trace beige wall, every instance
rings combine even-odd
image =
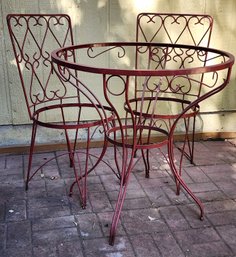
[[[214,25],[211,44],[211,47],[225,50],[231,52],[236,56],[236,24],[235,20],[236,10],[236,0],[141,0],[30,0],[0,0],[0,110],[0,125],[5,125],[0,127],[0,145],[19,144],[28,143],[30,131],[30,127],[20,125],[29,123],[16,69],[13,59],[11,47],[6,26],[6,14],[11,13],[66,13],[71,16],[74,27],[74,31],[77,36],[76,42],[80,42],[121,41],[134,40],[135,36],[135,23],[136,17],[139,12],[169,12],[192,13],[203,13],[212,15],[214,19]],[[201,132],[236,132],[236,103],[235,99],[236,91],[236,68],[234,67],[230,85],[214,99],[210,100],[203,105],[202,111],[214,113],[201,115],[198,124],[198,130]],[[43,143],[51,136],[44,133],[38,140]],[[23,130],[23,136],[19,136]]]

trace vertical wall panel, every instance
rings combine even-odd
[[[13,123],[12,122],[12,118],[11,114],[12,114],[10,98],[10,94],[8,80],[8,74],[6,65],[7,65],[6,57],[5,44],[7,44],[4,33],[4,29],[5,25],[4,26],[5,21],[3,13],[2,6],[0,6],[0,124],[4,124],[4,125]]]
[[[214,26],[213,30],[211,46],[215,48],[224,49],[222,50],[228,51],[232,53],[236,56],[236,24],[235,20],[236,10],[236,1],[226,0],[225,1],[219,0],[207,0],[206,3],[206,12],[210,12],[214,18]],[[231,86],[227,87],[220,95],[220,108],[223,110],[236,110],[236,103],[235,99],[236,93],[236,83],[235,79],[236,75],[236,69],[234,64],[231,82]],[[223,127],[228,128],[228,124]],[[233,117],[231,121],[234,121]],[[235,129],[236,131],[236,124]]]
[[[203,13],[212,15],[214,18],[214,25],[211,44],[212,47],[226,50],[236,55],[236,50],[235,46],[236,38],[236,23],[234,22],[236,11],[236,0],[174,0],[84,0],[0,0],[0,103],[0,125],[17,125],[30,123],[28,117],[21,88],[19,84],[19,78],[13,55],[6,25],[6,14],[11,13],[66,13],[71,16],[74,30],[76,37],[76,43],[98,42],[105,41],[131,41],[135,39],[135,27],[136,17],[139,12],[169,12],[192,13]],[[235,99],[236,91],[236,66],[234,66],[230,84],[227,88],[218,95],[204,103],[202,107],[202,111],[216,111],[216,114],[207,115],[200,117],[202,123],[201,132],[212,130],[215,131],[236,131],[236,103]],[[207,121],[211,120],[211,126],[207,126]],[[217,113],[219,111],[225,111],[224,115]]]
[[[10,41],[6,24],[6,15],[9,13],[28,13],[26,12],[36,13],[39,11],[38,6],[38,1],[33,1],[5,0],[1,2],[2,8],[3,21],[5,24],[3,33],[5,42],[5,47],[3,50],[6,55],[6,67],[8,71],[8,78],[5,79],[6,83],[6,87],[8,88],[11,100],[10,104],[11,106],[12,124],[24,124],[29,122],[28,115],[21,87],[17,69],[14,59],[13,54],[12,47]]]

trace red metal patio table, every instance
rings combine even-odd
[[[74,86],[85,95],[92,91],[94,95],[93,101],[95,106],[103,106],[105,102],[110,106],[115,118],[112,122],[105,122],[106,140],[114,146],[114,156],[117,167],[116,175],[120,181],[120,187],[111,226],[109,244],[113,244],[117,227],[124,201],[131,172],[136,162],[135,156],[138,149],[142,153],[139,161],[144,160],[146,176],[147,178],[150,170],[149,155],[150,150],[166,146],[168,154],[166,158],[179,194],[181,186],[198,206],[200,211],[200,219],[204,218],[203,204],[189,188],[181,175],[184,152],[181,153],[177,163],[174,152],[174,135],[181,119],[188,123],[190,118],[198,112],[199,104],[204,100],[221,91],[229,82],[231,71],[235,58],[229,53],[215,49],[196,46],[160,43],[122,42],[112,42],[110,43],[97,43],[76,45],[59,49],[52,52],[52,59],[55,71],[62,80]],[[167,107],[162,104],[172,105],[172,110],[176,112],[172,117],[173,121],[169,130],[159,115],[159,110]],[[180,98],[162,97],[162,93],[166,90],[174,92]],[[137,85],[144,92],[138,98],[134,98],[134,89]],[[106,118],[106,111],[99,107],[100,116]],[[142,65],[137,68],[137,58]],[[76,56],[75,61],[70,59],[70,56]],[[146,91],[151,91],[152,95],[146,95]],[[118,158],[119,153],[122,158]]]

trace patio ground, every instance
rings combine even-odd
[[[0,256],[29,257],[55,257],[161,257],[179,257],[188,256],[201,257],[236,256],[236,148],[233,141],[205,141],[196,143],[195,161],[196,165],[191,165],[185,160],[183,176],[191,190],[203,201],[205,209],[205,216],[203,222],[198,219],[199,210],[190,198],[182,190],[179,196],[175,194],[173,181],[168,173],[168,166],[159,151],[152,154],[152,169],[149,180],[144,177],[142,161],[137,164],[132,175],[114,246],[108,246],[108,235],[115,202],[119,185],[114,175],[108,167],[102,163],[90,174],[88,179],[89,191],[87,209],[81,209],[76,191],[72,197],[68,197],[68,190],[73,177],[72,172],[64,157],[50,163],[30,182],[28,191],[24,191],[23,173],[27,165],[27,155],[0,155]],[[43,158],[59,154],[59,152],[52,152],[47,155],[43,153],[37,154],[36,163]],[[108,149],[105,158],[113,166],[113,160],[112,149]]]

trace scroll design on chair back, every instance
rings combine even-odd
[[[63,102],[64,99],[69,98],[77,98],[77,94],[72,95],[56,76],[54,76],[50,53],[53,49],[60,48],[64,46],[74,44],[73,39],[71,23],[69,16],[65,15],[46,15],[12,15],[8,17],[8,25],[18,69],[30,117],[32,120],[34,117],[33,112],[42,106],[49,105]]]

